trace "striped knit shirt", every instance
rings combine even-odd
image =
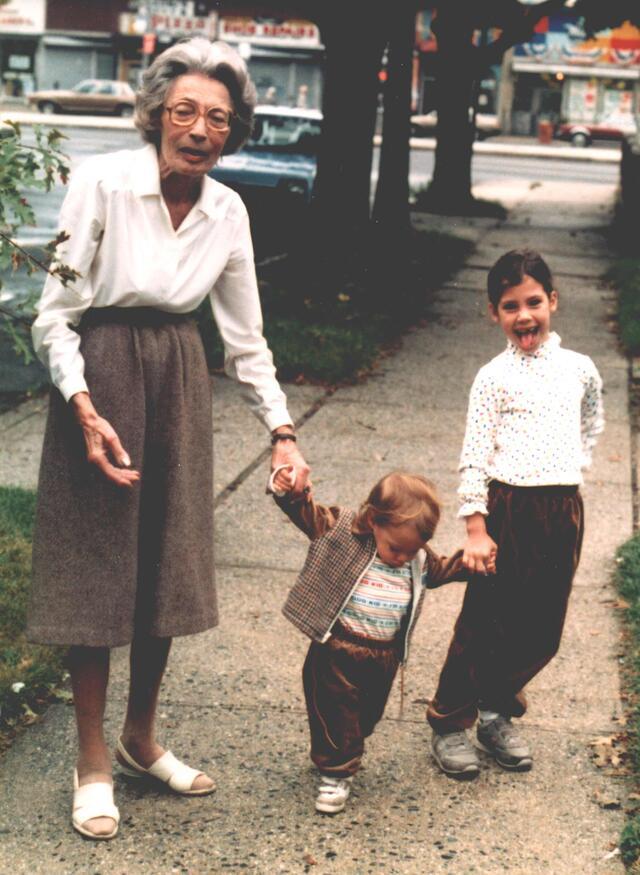
[[[351,632],[357,635],[381,641],[392,640],[400,628],[402,620],[409,608],[412,596],[411,567],[409,562],[400,567],[392,567],[382,562],[377,555],[371,565],[357,585],[339,618],[342,625]]]

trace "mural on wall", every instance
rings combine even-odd
[[[579,21],[564,15],[557,15],[541,20],[531,41],[516,46],[515,55],[546,64],[559,63],[566,64],[615,66],[619,68],[640,65],[640,30],[627,22],[620,27],[601,32],[595,38],[587,39],[586,34]]]

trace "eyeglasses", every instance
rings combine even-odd
[[[224,108],[214,107],[203,109],[191,101],[182,100],[171,106],[165,106],[171,120],[175,125],[187,127],[193,125],[200,116],[204,116],[207,128],[216,131],[224,131],[229,129],[231,120],[234,116],[233,112]]]

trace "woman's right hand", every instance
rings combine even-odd
[[[108,421],[98,415],[88,393],[81,392],[74,394],[70,400],[77,420],[83,431],[87,452],[88,461],[97,466],[106,478],[121,487],[130,488],[140,479],[140,473],[130,468],[130,458],[122,446],[117,434]]]

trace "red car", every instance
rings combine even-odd
[[[570,141],[575,147],[588,147],[594,139],[619,141],[629,134],[635,134],[637,130],[633,117],[629,115],[613,115],[599,121],[581,122],[562,122],[556,125],[555,134],[557,138]]]

